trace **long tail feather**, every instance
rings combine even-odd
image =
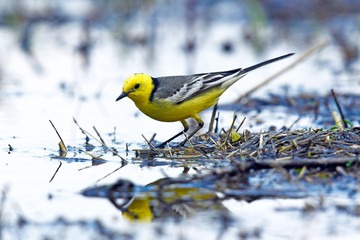
[[[279,57],[268,60],[252,66],[244,69],[241,72],[241,74],[243,74],[251,71],[263,66],[280,60],[286,58],[295,54],[296,53],[290,53]]]

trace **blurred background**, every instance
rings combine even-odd
[[[309,49],[327,41],[326,46],[274,82],[258,91],[252,96],[266,97],[270,94],[292,94],[315,93],[319,96],[328,94],[331,88],[348,93],[357,93],[359,84],[359,42],[360,0],[337,1],[313,0],[297,1],[267,0],[245,0],[207,1],[197,0],[175,1],[148,0],[144,1],[130,0],[119,1],[75,0],[70,1],[54,0],[0,0],[0,119],[10,124],[17,118],[16,109],[9,102],[9,97],[22,98],[26,103],[18,114],[36,115],[40,113],[52,119],[72,116],[89,119],[99,115],[118,120],[130,114],[137,115],[139,111],[127,100],[115,104],[113,100],[120,94],[122,82],[130,75],[139,72],[153,76],[176,75],[225,70],[249,66],[267,59],[291,52],[297,53],[293,58],[267,67],[253,73],[232,88],[221,98],[220,103],[231,103],[248,90],[299,57]],[[94,99],[91,115],[81,114],[89,109],[83,105]],[[112,127],[125,122],[118,121],[105,124]],[[143,120],[151,123],[144,128],[158,124],[154,120]],[[49,100],[45,102],[39,98],[40,95]],[[11,107],[12,118],[6,108]]]

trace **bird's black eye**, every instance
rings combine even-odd
[[[138,89],[140,85],[138,82],[134,87],[136,89]]]

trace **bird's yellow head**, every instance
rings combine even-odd
[[[133,100],[136,104],[142,102],[147,101],[149,98],[154,87],[153,82],[151,77],[145,74],[141,74],[137,73],[132,75],[125,80],[123,86],[123,91],[119,97],[115,100],[117,101],[125,97],[128,97]]]

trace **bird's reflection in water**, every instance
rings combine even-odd
[[[118,180],[115,184],[96,187],[84,190],[81,194],[91,197],[107,197],[114,205],[118,209],[122,212],[123,217],[131,221],[149,222],[156,219],[173,218],[180,218],[194,216],[200,213],[205,213],[214,214],[223,213],[228,211],[221,201],[216,192],[206,188],[203,183],[196,183],[185,180],[176,180],[169,178],[163,178],[144,186],[139,186],[127,180]]]

